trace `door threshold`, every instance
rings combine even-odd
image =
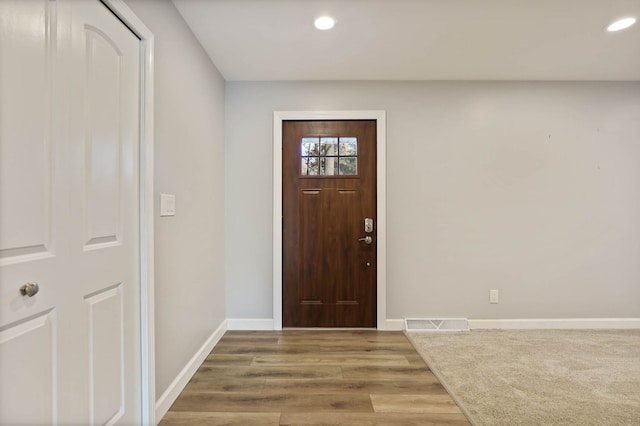
[[[283,327],[282,330],[285,331],[379,331],[374,327]]]

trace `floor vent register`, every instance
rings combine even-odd
[[[470,331],[468,320],[465,318],[411,318],[412,319],[407,318],[405,321],[405,329],[408,331],[426,331],[431,332],[454,331],[460,332],[461,331]]]

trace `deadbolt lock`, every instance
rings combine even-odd
[[[364,231],[365,233],[369,233],[373,232],[374,222],[372,218],[365,218],[364,221]]]

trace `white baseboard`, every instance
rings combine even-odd
[[[640,329],[640,318],[578,318],[576,319],[469,319],[469,325],[471,329],[576,329]],[[227,330],[274,330],[274,319],[227,319]],[[377,329],[385,331],[401,331],[405,329],[405,323],[404,319],[388,319]]]
[[[165,391],[156,402],[156,421],[158,424],[195,373],[212,350],[222,337],[227,329],[227,320],[225,320],[211,335],[189,361]]]
[[[401,331],[405,329],[405,323],[404,319],[386,319],[385,323],[383,327],[379,327],[379,330],[388,331]]]
[[[263,331],[267,331],[274,330],[274,319],[239,319],[227,319],[227,329],[230,330],[256,331],[258,330]]]
[[[483,319],[469,320],[470,330],[491,329],[592,329],[640,329],[640,318],[578,318],[574,319]]]

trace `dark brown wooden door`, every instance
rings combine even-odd
[[[294,327],[376,327],[376,121],[284,121],[283,126],[283,326]],[[365,218],[373,219],[373,229],[366,233]],[[370,238],[370,243],[361,239]]]

